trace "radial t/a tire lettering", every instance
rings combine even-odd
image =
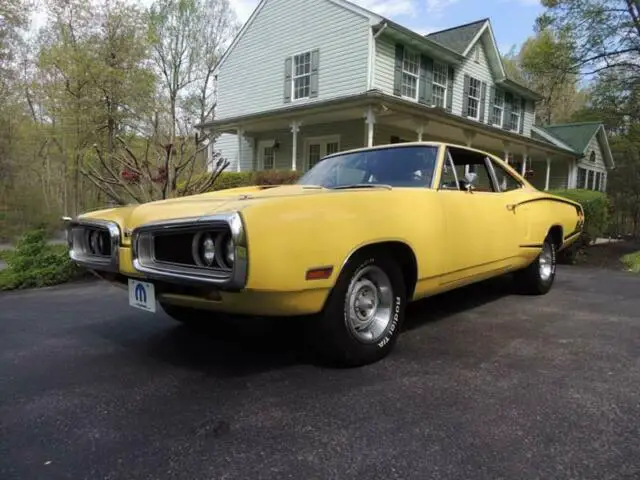
[[[404,278],[397,262],[376,249],[356,253],[343,268],[322,312],[314,318],[313,333],[313,344],[318,354],[324,359],[337,366],[354,367],[373,363],[387,356],[395,346],[404,319],[407,296]]]

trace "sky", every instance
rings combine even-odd
[[[350,0],[354,3],[358,4],[409,28],[423,34],[471,22],[486,17],[490,18],[500,51],[505,55],[513,45],[519,47],[526,38],[532,35],[535,19],[543,10],[539,0]],[[229,0],[233,7],[240,21],[245,22],[260,0]]]
[[[526,38],[532,35],[535,18],[544,10],[539,0],[350,0],[353,2],[391,19],[419,33],[424,34],[488,17],[491,21],[500,52],[505,55],[514,45],[517,49]],[[245,23],[260,0],[229,0],[239,20]],[[45,22],[45,17],[34,12],[33,18],[35,27],[41,26]],[[131,3],[148,6],[152,0],[130,0]]]

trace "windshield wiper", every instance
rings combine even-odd
[[[356,183],[358,184],[340,185],[342,186],[331,187],[331,189],[341,189],[362,188],[383,188],[391,190],[392,186],[391,185],[383,184],[376,184],[360,183]]]

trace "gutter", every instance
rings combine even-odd
[[[371,35],[371,45],[369,51],[369,61],[368,84],[368,90],[372,89],[374,84],[375,78],[376,54],[377,54],[376,43],[377,39],[384,31],[388,26],[387,22],[384,21],[381,28],[378,31]]]

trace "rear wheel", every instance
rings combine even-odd
[[[342,271],[328,299],[324,309],[314,320],[313,343],[318,353],[326,360],[338,366],[353,367],[365,365],[379,360],[388,355],[396,343],[404,316],[406,300],[406,288],[401,270],[397,262],[378,251],[372,250],[367,252],[356,253]]]
[[[515,280],[517,288],[521,293],[531,295],[542,295],[547,293],[552,287],[555,277],[557,261],[556,246],[549,235],[545,240],[543,244],[542,250],[534,262],[526,268],[515,273]]]

